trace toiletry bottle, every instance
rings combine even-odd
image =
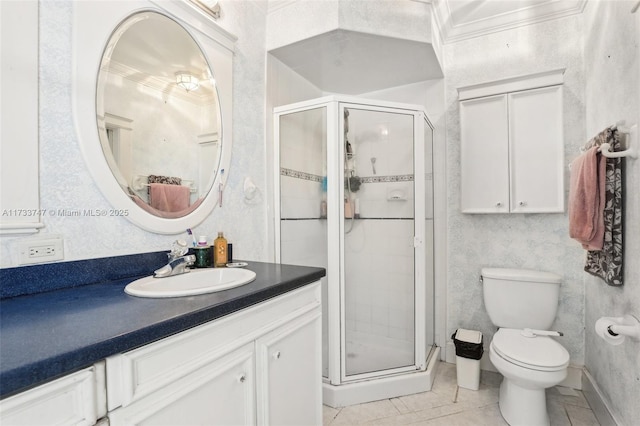
[[[321,188],[322,192],[320,208],[320,218],[327,218],[327,178],[325,175],[322,179],[321,184]]]
[[[194,249],[196,257],[195,267],[200,268],[204,268],[211,267],[212,263],[211,246],[208,244],[206,236],[200,236],[197,245]]]
[[[214,241],[214,267],[220,267],[225,266],[227,262],[227,241],[224,237],[222,232],[218,232],[218,237]]]
[[[349,197],[345,197],[344,202],[344,217],[352,219],[353,217],[353,208],[351,199]]]

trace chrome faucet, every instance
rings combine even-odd
[[[187,268],[195,263],[195,255],[187,255],[188,251],[187,244],[182,240],[176,240],[173,244],[170,253],[168,253],[168,264],[154,271],[154,278],[161,278],[186,273],[191,271]]]

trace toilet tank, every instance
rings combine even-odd
[[[499,327],[512,328],[528,328],[544,330],[549,330],[556,316],[558,304],[561,277],[555,273],[521,269],[483,268],[481,272],[483,285],[483,294],[486,310],[493,324]]]

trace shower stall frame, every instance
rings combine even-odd
[[[328,303],[328,376],[323,378],[323,401],[326,405],[338,407],[426,391],[430,390],[435,376],[435,370],[440,359],[440,349],[435,343],[435,324],[434,277],[430,281],[430,287],[427,291],[425,240],[426,232],[425,227],[426,206],[425,197],[414,197],[414,362],[408,366],[352,375],[346,375],[345,287],[344,242],[344,203],[331,201],[327,205],[327,274],[328,300],[322,303]],[[342,200],[345,192],[343,183],[345,155],[344,147],[344,108],[359,108],[372,111],[400,113],[413,116],[414,137],[413,156],[413,176],[425,176],[424,143],[426,127],[433,133],[434,128],[421,106],[417,105],[366,99],[348,96],[327,96],[274,108],[274,210],[275,252],[276,262],[281,263],[280,146],[280,116],[325,107],[327,139],[326,175],[339,177],[327,180],[327,200]],[[425,179],[414,179],[414,194],[425,194],[426,186]],[[331,140],[338,140],[337,148],[330,149]],[[427,317],[427,309],[432,317]]]

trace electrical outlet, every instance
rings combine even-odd
[[[48,235],[39,237],[30,238],[19,241],[18,245],[19,253],[19,262],[21,265],[28,264],[45,263],[64,259],[63,244],[63,239],[59,236]]]

